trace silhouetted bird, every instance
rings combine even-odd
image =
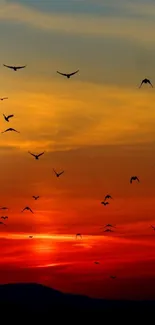
[[[116,277],[117,276],[111,275],[110,278],[115,279]]]
[[[115,228],[116,227],[110,224],[107,224],[103,227],[111,227]]]
[[[109,194],[105,196],[104,201],[106,201],[108,199],[112,199],[111,194],[110,196]]]
[[[9,128],[4,131],[0,133],[4,133],[9,131],[13,131],[19,133],[20,133],[20,132],[12,128]]]
[[[105,232],[112,232],[114,231],[110,229],[106,229],[106,230],[103,231]]]
[[[31,208],[27,206],[28,207],[26,207],[20,212],[25,212],[23,211],[28,210],[32,213],[34,213],[31,209]]]
[[[77,233],[76,236],[76,238],[80,237],[82,240],[82,235],[79,233]]]
[[[69,78],[75,74],[79,72],[79,70],[76,71],[72,73],[70,73],[66,74],[68,73],[62,73],[58,71],[56,72],[59,74],[68,78]]]
[[[147,83],[151,85],[152,89],[153,87],[153,86],[149,79],[145,78],[146,79],[143,79],[139,87],[140,89],[143,83],[147,84]]]
[[[40,153],[41,154],[36,155],[30,152],[27,152],[30,154],[35,157],[36,160],[38,160],[40,156],[44,154],[44,152]]]
[[[39,197],[40,196],[32,196],[36,201]]]
[[[104,205],[105,205],[105,206],[109,204],[109,202],[107,202],[104,201],[100,203]]]
[[[13,114],[11,115],[5,116],[5,114],[3,114],[4,118],[8,123],[9,121],[9,119],[14,116]]]
[[[53,170],[54,172],[57,177],[58,177],[64,173],[64,171],[63,171],[59,173],[56,172],[54,168]]]
[[[3,206],[5,207],[0,207],[0,210],[8,210],[8,207],[7,207]]]
[[[2,101],[8,99],[8,97],[1,97],[0,100]]]
[[[97,261],[95,261],[94,264],[99,265],[97,264],[101,264]]]
[[[28,237],[31,239],[34,237],[31,235]]]
[[[133,180],[138,180],[136,181],[140,182],[137,176],[133,176],[130,178],[130,182],[131,184]]]
[[[26,65],[22,66],[11,66],[3,64],[3,66],[4,66],[13,70],[16,71],[18,70],[26,67]]]
[[[8,219],[8,216],[2,216],[1,219],[5,219],[4,220]]]

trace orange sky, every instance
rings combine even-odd
[[[0,78],[1,87],[0,97],[9,96],[8,100],[0,102],[0,131],[12,126],[21,133],[1,133],[0,150],[0,205],[9,207],[7,214],[9,219],[5,221],[7,227],[0,225],[1,246],[2,282],[19,281],[39,281],[66,291],[80,292],[98,296],[118,297],[118,283],[112,291],[113,283],[107,280],[110,272],[119,274],[119,283],[122,287],[122,297],[131,296],[130,281],[137,281],[139,272],[141,281],[149,276],[154,277],[154,233],[150,226],[155,223],[155,129],[154,125],[155,115],[155,90],[145,85],[142,89],[137,88],[143,78],[149,77],[154,85],[155,79],[155,66],[154,59],[155,49],[153,32],[154,28],[155,5],[152,0],[138,1],[118,0],[116,8],[115,0],[103,1],[69,1],[63,2],[9,1],[0,0],[1,69]],[[100,229],[108,222],[116,225],[115,233],[110,237]],[[27,68],[17,72],[2,67],[3,63],[17,65],[27,64]],[[80,69],[79,73],[68,80],[58,75],[55,71],[70,72]],[[45,235],[55,236],[53,249],[53,238],[27,240],[30,234],[37,236]],[[106,194],[111,194],[113,198],[108,206],[102,206],[101,202]],[[37,162],[27,151],[37,153],[45,151],[44,155]],[[60,264],[60,274],[57,276],[57,266],[52,266],[53,276],[49,275],[52,268],[44,265],[53,263]],[[138,175],[140,182],[131,185],[129,181],[132,175]],[[77,244],[74,237],[76,233],[83,233],[83,241]],[[53,167],[58,171],[66,171],[58,180],[53,173]],[[9,123],[3,119],[3,115],[15,114]],[[30,206],[34,213],[20,211],[26,206]],[[102,261],[101,265],[93,265],[93,260],[98,258]],[[152,297],[152,291],[144,290],[144,295]],[[40,195],[40,200],[33,201],[32,195]],[[22,238],[16,239],[12,236],[21,234]],[[16,275],[10,271],[13,267],[17,271]],[[108,249],[111,253],[110,261],[107,254]],[[118,244],[118,255],[114,250]],[[19,266],[24,269],[17,272]],[[10,272],[7,276],[3,270]],[[124,244],[128,251],[123,250]],[[138,288],[138,298],[141,292]],[[88,279],[85,284],[86,274]]]

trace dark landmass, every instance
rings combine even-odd
[[[4,313],[6,317],[15,317],[15,319],[20,318],[22,323],[25,318],[35,316],[35,320],[39,320],[41,316],[45,317],[52,320],[53,316],[57,315],[57,319],[63,317],[64,321],[66,316],[70,318],[73,317],[73,322],[75,322],[79,315],[87,314],[87,320],[92,313],[96,315],[109,315],[110,319],[119,315],[122,316],[126,310],[126,318],[136,314],[140,315],[144,312],[149,315],[150,312],[154,313],[155,307],[155,301],[127,301],[113,300],[93,299],[86,296],[75,295],[63,293],[45,286],[38,284],[24,284],[21,283],[17,284],[12,284],[0,285],[0,312],[2,317]]]

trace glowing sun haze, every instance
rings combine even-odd
[[[155,1],[124,0],[42,1],[28,0],[14,1],[0,1],[1,68],[0,79],[1,86],[0,97],[7,96],[8,100],[0,102],[0,127],[3,132],[8,126],[19,130],[20,134],[12,132],[1,134],[0,151],[1,206],[9,206],[9,211],[1,211],[1,215],[8,215],[9,219],[4,221],[7,227],[0,225],[1,247],[1,282],[20,281],[32,281],[44,283],[62,290],[107,297],[118,297],[118,286],[122,288],[120,297],[131,297],[131,281],[134,286],[136,281],[144,281],[145,290],[135,289],[133,297],[152,297],[154,289],[147,289],[147,276],[154,277],[153,268],[155,260],[154,249],[154,231],[149,226],[155,222],[155,129],[154,125],[155,115],[155,91],[147,85],[138,88],[142,79],[149,78],[155,84],[155,46],[154,42],[155,16]],[[116,225],[115,233],[105,234],[101,227],[108,223]],[[71,72],[78,69],[79,73],[69,79],[57,74],[56,71]],[[26,69],[15,72],[2,65],[27,65]],[[111,194],[113,198],[108,206],[100,205],[106,194]],[[45,152],[37,162],[28,152],[36,153]],[[122,279],[114,284],[108,276],[112,273]],[[138,175],[140,183],[129,184],[132,175]],[[65,170],[64,174],[57,178],[53,172],[53,167],[57,171]],[[4,120],[3,115],[15,114],[9,123]],[[75,233],[81,233],[84,239],[75,241]],[[21,212],[26,205],[33,210],[34,214],[28,211]],[[32,195],[40,195],[39,199],[35,201]],[[93,264],[95,260],[103,261],[98,265]],[[116,245],[119,249],[116,255]],[[22,272],[17,268],[22,266]],[[30,234],[35,238],[29,239]],[[108,285],[104,286],[108,278]]]

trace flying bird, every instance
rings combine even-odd
[[[4,118],[8,123],[9,121],[9,119],[14,116],[13,114],[11,115],[5,116],[5,114],[3,114]]]
[[[107,224],[103,227],[111,227],[115,228],[116,227],[110,224]]]
[[[104,201],[100,203],[104,205],[105,205],[105,206],[109,204],[109,202],[107,202]]]
[[[9,131],[13,131],[19,133],[21,133],[13,128],[9,128],[4,131],[0,133],[4,133]]]
[[[115,279],[117,277],[115,275],[111,275],[110,278]]]
[[[7,207],[3,206],[5,207],[0,207],[1,210],[8,210],[8,207]]]
[[[3,66],[4,66],[13,70],[16,71],[18,70],[26,67],[26,65],[22,66],[11,66],[3,64]]]
[[[101,264],[97,261],[95,261],[94,264],[99,265],[97,264]]]
[[[35,199],[33,200],[36,200],[40,197],[38,196],[31,196]]]
[[[144,79],[143,79],[139,87],[140,89],[141,87],[143,84],[143,83],[147,84],[147,83],[151,85],[152,89],[153,87],[153,86],[150,80],[146,78]]]
[[[76,236],[76,238],[80,237],[82,240],[82,235],[79,233],[77,233]]]
[[[26,209],[28,212],[28,209],[31,213],[35,213],[31,210],[31,208],[27,206],[28,207],[26,207],[20,212],[24,212]]]
[[[113,230],[107,228],[107,229],[104,230],[104,232],[113,232]]]
[[[63,171],[59,173],[56,172],[54,168],[53,170],[55,174],[57,178],[58,177],[64,173],[64,171]]]
[[[2,101],[8,99],[8,97],[1,97],[0,100]]]
[[[28,237],[32,239],[34,237],[31,235]]]
[[[9,216],[2,216],[1,219],[5,219],[4,220],[9,218],[7,217]]]
[[[35,157],[36,160],[38,160],[40,156],[44,154],[44,152],[40,153],[41,154],[36,155],[28,151],[28,153]]]
[[[108,199],[112,199],[111,194],[110,196],[109,194],[105,196],[104,201],[106,201]]]
[[[68,79],[75,74],[79,72],[79,70],[76,71],[72,73],[67,73],[69,74],[65,73],[62,73],[58,71],[56,72],[59,74],[68,78]]]
[[[133,176],[130,178],[130,182],[131,184],[133,180],[138,180],[136,181],[140,182],[137,176]]]

